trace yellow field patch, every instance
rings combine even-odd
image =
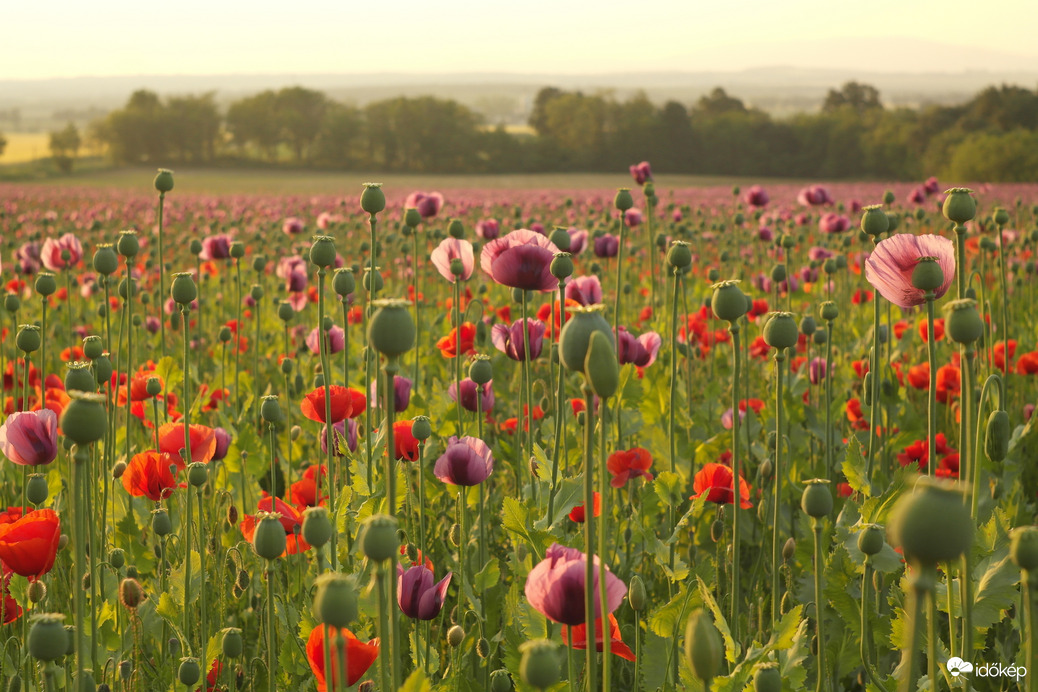
[[[49,133],[16,133],[4,132],[3,137],[7,140],[7,144],[0,158],[0,164],[21,163],[50,156],[49,147]]]

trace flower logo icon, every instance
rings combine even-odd
[[[958,657],[951,657],[946,664],[946,668],[952,677],[956,677],[961,674],[973,672],[973,665]]]

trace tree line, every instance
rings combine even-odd
[[[237,100],[222,114],[212,93],[162,98],[146,89],[133,93],[124,107],[93,123],[89,136],[106,145],[113,160],[123,163],[233,163],[437,173],[484,172],[616,171],[640,160],[650,160],[656,172],[775,177],[917,179],[931,175],[965,180],[1018,181],[1038,179],[1038,91],[1007,85],[987,87],[964,105],[890,109],[883,106],[879,92],[870,85],[851,82],[829,92],[820,111],[777,119],[718,88],[688,106],[673,100],[657,106],[642,93],[621,101],[608,94],[589,94],[546,86],[537,93],[529,120],[532,133],[511,133],[502,126],[487,127],[478,114],[456,101],[427,97],[396,97],[358,107],[336,102],[321,92],[299,87],[270,90]]]

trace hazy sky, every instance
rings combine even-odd
[[[0,4],[0,79],[150,74],[445,72],[517,72],[566,73],[733,70],[773,65],[919,71],[976,69],[999,71],[1014,69],[1038,70],[1038,43],[1033,39],[1038,11],[1033,0],[986,0],[982,4],[948,0],[650,0],[644,3],[593,0],[432,0],[96,0],[6,0]]]

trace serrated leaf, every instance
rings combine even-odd
[[[852,436],[849,440],[844,460],[841,469],[852,489],[866,497],[870,497],[872,492],[871,484],[865,473],[865,462],[860,443],[857,438]]]
[[[681,503],[682,489],[681,491],[682,482],[680,476],[676,473],[668,471],[663,471],[656,476],[653,487],[660,500],[667,506],[673,506]]]
[[[564,519],[575,506],[583,502],[583,474],[571,478],[564,478],[557,484],[554,508],[554,515],[548,522],[544,516],[533,523],[536,529],[549,530],[559,522]]]
[[[677,624],[683,610],[689,607],[686,602],[688,594],[686,583],[679,583],[677,593],[666,603],[651,611],[647,623],[650,631],[663,638],[670,639],[675,635]]]
[[[431,684],[426,678],[423,671],[419,668],[413,672],[399,689],[399,692],[431,692],[432,688]]]
[[[491,558],[479,573],[476,574],[473,586],[476,593],[481,594],[491,587],[500,582],[500,567],[497,559]]]
[[[975,594],[972,612],[974,627],[986,628],[1001,620],[1001,612],[1018,602],[1019,598],[1017,584],[1020,578],[1020,573],[1007,554],[1000,559],[991,563],[979,580]]]
[[[736,663],[741,653],[741,648],[733,639],[725,617],[705,582],[697,576],[699,591],[705,605],[714,617],[714,623],[722,637],[725,644],[725,651],[726,659],[731,663]]]
[[[772,634],[766,646],[770,650],[784,650],[793,646],[795,636],[803,623],[802,616],[803,604],[796,606],[788,612],[783,615],[776,629]]]

